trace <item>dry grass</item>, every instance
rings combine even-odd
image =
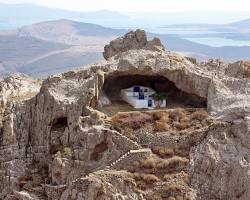
[[[156,154],[162,158],[168,157],[172,157],[175,153],[173,148],[164,147],[160,146],[155,146],[154,148],[153,146],[152,152]]]
[[[178,109],[173,109],[175,110],[171,111],[169,117],[174,121],[179,121],[183,118],[186,117],[187,113],[187,111],[185,109],[181,108],[176,108]]]
[[[137,173],[133,173],[132,178],[136,180],[137,181],[142,181],[146,183],[147,184],[152,184],[152,183],[160,181],[160,179],[154,175],[152,174],[145,174]]]
[[[180,108],[174,110],[170,113],[170,117],[172,121],[172,126],[178,130],[182,130],[187,129],[194,125],[193,123],[194,121],[198,121],[200,122],[206,119],[207,119],[208,115],[206,111],[201,109],[202,110],[198,110],[192,113],[190,113],[184,109]]]
[[[189,176],[186,172],[183,171],[177,174],[165,174],[165,175],[163,180],[167,181],[171,181],[171,180],[179,178],[177,179],[179,179],[179,183],[182,185],[185,185],[190,183]]]
[[[24,186],[25,185],[30,181],[34,181],[33,180],[32,176],[28,176],[24,175],[25,176],[20,176],[17,178],[19,187],[20,187],[21,190]]]
[[[135,112],[123,113],[119,113],[112,117],[112,122],[113,126],[117,128],[118,130],[122,130],[128,133],[133,133],[133,131],[137,130],[151,126],[155,132],[165,132],[171,130],[175,130],[179,131],[182,130],[187,129],[195,125],[194,123],[198,123],[202,121],[208,117],[207,111],[201,109],[196,111],[192,113],[183,108],[178,108],[171,111],[147,112]]]
[[[184,200],[184,197],[179,195],[177,195],[176,198],[176,200]]]
[[[195,112],[190,115],[191,120],[197,120],[201,121],[207,118],[208,117],[208,113],[204,110],[199,110]]]
[[[154,194],[149,195],[148,194],[146,199],[149,200],[163,200],[165,199],[161,197],[163,196],[159,193],[157,192],[152,193]]]
[[[131,128],[133,130],[140,128],[146,124],[147,122],[151,122],[152,120],[151,116],[147,114],[138,112],[133,112],[135,113],[122,113],[115,115],[112,119],[112,124],[116,127],[118,127],[122,129],[130,127],[128,128]]]
[[[30,176],[20,176],[17,178],[18,182],[26,182],[31,181],[34,179]]]
[[[163,121],[155,121],[155,125],[154,130],[158,132],[162,132],[166,131],[170,129],[170,126],[166,123]]]
[[[149,169],[156,168],[156,163],[157,163],[155,158],[148,158],[148,159],[140,161],[139,164],[138,168],[139,167],[140,168],[144,168]]]
[[[157,166],[158,169],[166,169],[171,170],[169,169],[183,168],[187,165],[189,161],[188,160],[188,159],[176,156],[173,157],[169,159],[167,159],[158,163]]]
[[[183,172],[178,173],[168,174],[165,175],[163,180],[166,182],[165,185],[164,190],[168,195],[173,197],[177,200],[184,200],[184,198],[189,191],[190,193],[190,189],[188,180],[188,174],[182,171]],[[185,198],[186,199],[188,199],[188,197]]]
[[[155,122],[154,123],[154,130],[160,132],[165,131],[169,129],[170,129],[169,122],[169,113],[165,112],[160,112],[158,113],[154,113],[153,116],[152,116]]]
[[[130,173],[129,177],[135,180],[137,187],[141,189],[142,190],[146,190],[146,188],[150,186],[150,188],[152,184],[161,180],[156,176],[152,174],[138,173]]]
[[[152,148],[152,152],[161,158],[169,158],[173,156],[173,155],[177,155],[181,157],[187,157],[189,153],[190,149],[190,145],[188,144],[184,144],[180,145],[176,144],[175,145],[167,147],[163,146],[155,146]]]
[[[172,171],[179,170],[185,168],[189,160],[185,158],[176,156],[174,156],[168,159],[164,159],[156,158],[152,157],[145,160],[140,161],[138,167],[141,169],[150,169],[163,170]]]
[[[165,188],[165,190],[169,192],[173,192],[178,193],[182,191],[182,187],[177,183],[170,183],[172,184],[167,184]]]
[[[170,117],[172,121],[170,122],[172,122],[172,126],[178,130],[183,130],[189,128],[191,126],[190,117],[187,115],[189,114],[186,110],[181,108],[178,108],[170,112]]]
[[[176,198],[172,196],[171,196],[166,199],[168,200],[176,200]]]

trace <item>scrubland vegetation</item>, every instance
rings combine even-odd
[[[193,112],[187,110],[182,108],[178,108],[173,110],[168,111],[138,112],[119,113],[112,117],[112,122],[113,126],[119,130],[123,130],[127,134],[131,133],[136,130],[143,129],[147,128],[152,130],[155,132],[165,132],[170,130],[179,131],[194,127],[199,128],[201,124],[209,117],[206,111],[202,109],[197,110]]]

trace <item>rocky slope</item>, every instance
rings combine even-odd
[[[1,81],[1,121],[0,144],[0,199],[13,200],[35,200],[40,199],[57,200],[135,199],[202,200],[237,200],[248,200],[250,196],[249,183],[250,142],[249,133],[249,102],[250,86],[248,78],[248,65],[242,62],[231,67],[218,60],[196,65],[195,61],[170,52],[166,52],[158,39],[148,42],[144,31],[137,30],[128,34],[122,38],[112,41],[104,53],[107,60],[77,71],[72,71],[47,78],[41,83],[24,76],[13,76]],[[169,91],[169,107],[163,110],[143,111],[129,110],[110,115],[107,110],[116,106],[117,91],[134,84],[153,84],[157,90]]]

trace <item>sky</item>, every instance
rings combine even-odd
[[[13,4],[28,3],[37,4],[49,7],[61,8],[69,10],[84,11],[110,10],[121,12],[174,12],[210,11],[236,12],[250,12],[250,0],[0,0],[1,3],[15,3]]]

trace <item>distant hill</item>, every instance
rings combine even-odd
[[[24,26],[30,24],[46,21],[62,19],[66,19],[82,21],[89,21],[94,22],[97,20],[107,21],[114,20],[112,21],[118,20],[116,21],[128,19],[129,17],[116,12],[107,10],[103,10],[92,12],[84,12],[70,11],[61,9],[45,7],[33,4],[8,4],[0,3],[0,28],[19,28],[20,26]]]
[[[66,44],[83,45],[103,45],[118,35],[124,34],[127,30],[123,30],[108,28],[98,25],[87,23],[77,22],[69,20],[57,20],[55,21],[51,21],[38,23],[30,26],[27,26],[17,30],[16,34],[22,37],[33,37],[48,41],[66,43]]]
[[[105,27],[93,24],[76,22],[69,20],[59,20],[55,21],[49,21],[35,24],[11,31],[0,31],[0,73],[2,76],[14,72],[21,72],[37,76],[50,74],[74,67],[76,67],[92,63],[102,59],[102,53],[104,45],[108,43],[111,40],[123,34],[128,30],[119,30]]]
[[[54,21],[49,21],[35,24],[11,31],[4,31],[0,32],[0,75],[2,76],[14,72],[20,72],[39,77],[48,75],[60,72],[95,62],[102,59],[102,53],[104,45],[108,43],[113,39],[122,35],[128,31],[124,29],[113,29],[93,24],[77,22],[69,20],[58,20]],[[203,45],[188,41],[172,35],[163,35],[148,33],[149,37],[151,38],[156,36],[160,38],[168,50],[176,51],[202,59],[213,58],[219,58],[230,61],[243,60],[250,59],[250,47],[222,47],[220,48]]]
[[[229,26],[238,27],[250,29],[250,19],[245,19],[247,20],[244,20],[236,22],[229,24],[227,25]]]

